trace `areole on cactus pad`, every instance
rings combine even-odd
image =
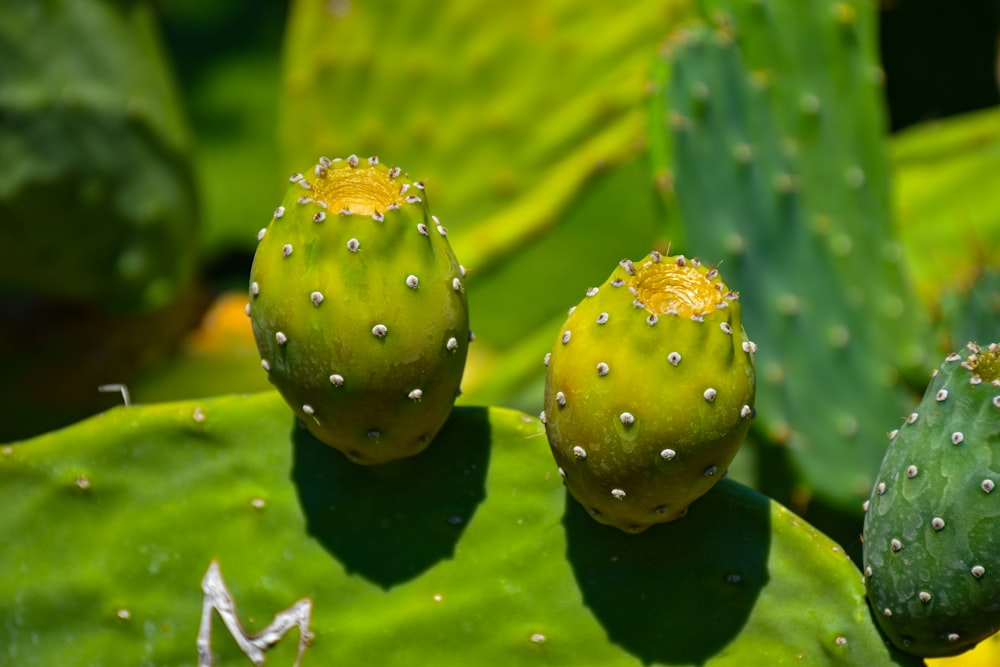
[[[261,230],[251,272],[247,312],[251,319],[263,370],[291,407],[316,437],[359,463],[374,464],[417,454],[430,443],[447,418],[459,389],[471,333],[463,282],[465,271],[450,248],[445,227],[430,213],[422,181],[413,181],[397,167],[385,167],[375,155],[365,160],[352,155],[345,159],[322,158],[305,174],[293,173],[287,194],[267,227]]]
[[[755,375],[753,357],[756,348],[742,328],[738,295],[723,283],[717,269],[680,255],[665,256],[655,250],[640,262],[622,261],[604,285],[590,289],[582,302],[572,309],[547,359],[544,420],[551,448],[569,492],[599,521],[629,532],[640,532],[652,525],[683,517],[689,505],[721,479],[744,439],[754,412]]]

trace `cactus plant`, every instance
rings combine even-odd
[[[572,309],[547,357],[544,419],[550,447],[570,492],[599,521],[629,532],[641,532],[653,524],[672,521],[686,514],[689,504],[704,494],[724,475],[746,434],[752,417],[755,381],[752,344],[742,327],[738,296],[721,281],[718,270],[682,255],[666,256],[655,250],[640,261],[623,260],[603,285],[589,289],[583,301]]]
[[[326,0],[305,0],[291,4],[285,46],[281,125],[283,164],[291,171],[323,151],[391,156],[433,187],[435,214],[463,230],[451,239],[454,250],[475,278],[468,287],[470,302],[490,305],[476,310],[474,328],[478,338],[463,389],[465,402],[509,405],[537,415],[545,371],[537,362],[549,345],[552,332],[583,287],[603,281],[607,267],[638,247],[647,247],[663,234],[644,156],[649,59],[665,31],[692,12],[686,0],[636,0],[625,6],[593,2],[584,7],[570,0],[516,0],[488,8],[462,0],[442,0],[431,5],[402,8],[392,2],[338,3],[333,11]],[[544,280],[544,297],[523,298]],[[595,221],[615,218],[615,234]]]
[[[374,156],[363,160],[352,154],[344,160],[322,157],[306,174],[294,173],[291,186],[269,225],[261,231],[251,273],[247,313],[251,317],[262,366],[272,382],[315,436],[361,464],[374,464],[420,453],[445,422],[457,394],[471,337],[463,280],[466,274],[448,244],[446,227],[430,213],[422,181],[412,180],[397,167],[386,167]]]
[[[711,2],[703,9],[704,21],[676,32],[666,48],[662,88],[653,122],[666,124],[660,159],[668,159],[660,176],[673,186],[685,245],[724,261],[728,276],[748,295],[744,305],[746,324],[760,343],[757,429],[776,455],[789,461],[797,479],[792,490],[770,490],[806,508],[812,498],[857,519],[885,449],[873,432],[883,415],[903,413],[909,396],[898,379],[920,365],[926,321],[911,292],[889,212],[888,163],[884,148],[871,6],[842,3]]]
[[[771,664],[917,664],[885,644],[869,617],[859,572],[838,546],[779,504],[730,480],[723,480],[680,520],[631,536],[593,522],[565,493],[551,465],[540,420],[504,408],[456,407],[433,445],[420,455],[373,467],[356,466],[297,425],[277,392],[115,409],[58,432],[0,448],[0,532],[2,660],[27,667],[78,663],[81,655],[94,667],[143,664],[163,667],[194,664],[204,602],[202,584],[224,583],[235,603],[236,619],[251,634],[266,627],[275,613],[307,598],[311,601],[310,634],[301,664],[469,665],[574,664],[746,665],[748,657],[766,656]],[[211,642],[207,652],[218,666],[247,661],[209,604]],[[294,629],[266,653],[267,664],[292,665],[300,648]],[[208,602],[224,598],[219,586],[209,586]]]
[[[994,451],[1000,444],[1000,346],[995,343],[984,349],[970,342],[968,358],[955,352],[945,359],[931,381],[921,401],[893,436],[869,501],[864,527],[864,561],[868,595],[881,626],[898,647],[919,656],[953,655],[964,651],[1000,629],[1000,553],[997,546],[998,520],[994,490],[1000,482],[994,461]]]
[[[265,374],[259,371],[251,322],[227,300],[225,332],[251,347],[189,338],[186,361],[170,367],[190,383],[227,367],[205,357],[227,346],[230,361],[283,388],[295,418],[278,392],[119,408],[71,428],[0,448],[0,573],[0,662],[174,665],[255,664],[599,664],[605,665],[920,664],[922,660],[889,643],[872,614],[862,576],[844,553],[859,552],[860,515],[845,516],[844,549],[782,505],[727,478],[711,486],[682,517],[654,509],[673,503],[679,508],[718,479],[757,405],[763,418],[749,425],[751,441],[767,444],[735,460],[759,463],[758,487],[801,508],[856,511],[874,481],[884,442],[867,434],[912,401],[899,382],[931,347],[902,263],[920,266],[913,233],[901,252],[888,210],[871,0],[805,3],[764,0],[649,0],[590,8],[566,0],[516,1],[484,16],[479,6],[456,0],[425,7],[302,0],[291,11],[282,91],[265,98],[283,104],[285,155],[296,166],[321,149],[388,152],[431,179],[435,212],[464,223],[456,250],[479,272],[467,296],[490,311],[470,364],[479,403],[543,407],[541,356],[558,331],[545,404],[547,424],[511,409],[442,403],[433,410],[446,420],[426,452],[360,467],[315,437],[384,430],[364,423],[387,418],[429,440],[433,425],[397,411],[429,407],[424,386],[339,404],[334,370],[323,370],[318,394],[297,341],[308,341],[318,360],[361,361],[366,343],[392,343],[395,326],[372,320],[348,351],[337,336],[349,324],[326,307],[390,308],[412,321],[438,322],[440,312],[409,312],[410,274],[393,284],[387,255],[426,238],[381,234],[378,253],[350,229],[388,230],[391,221],[324,209],[315,199],[317,171],[293,183],[280,217],[265,228],[251,282],[250,310],[264,344]],[[646,376],[621,389],[617,369],[630,362],[693,379],[687,351],[676,366],[656,355],[667,324],[685,324],[669,340],[731,347],[709,365],[747,381],[726,408],[715,379],[677,417],[713,411],[740,418],[685,479],[630,471],[623,439],[600,441],[608,472],[623,473],[600,498],[615,527],[599,525],[561,483],[551,454],[582,471],[601,458],[592,446],[569,441],[601,426],[581,411],[588,386],[647,398],[690,386],[680,381],[652,391]],[[600,268],[633,249],[637,238],[669,255],[662,240],[717,261],[746,297],[697,321],[676,322],[635,297],[594,305],[628,291],[606,283],[565,321],[565,306],[606,277]],[[951,243],[947,262],[921,277],[954,333],[990,331],[996,269],[989,220],[969,225],[984,243]],[[203,211],[243,221],[269,186],[234,207],[228,180],[207,178]],[[362,300],[343,263],[323,261],[334,247],[347,259],[375,260],[381,297]],[[663,229],[644,157],[643,99],[649,92],[657,106],[648,136],[668,206]],[[96,385],[49,358],[31,380],[44,391],[53,383]],[[739,326],[699,327],[739,306],[763,352],[757,358]],[[700,20],[673,34],[654,86],[644,79],[657,41],[694,15]],[[5,13],[0,50],[28,19],[73,4]],[[356,174],[369,187],[385,168],[362,161],[317,166]],[[574,378],[574,357],[600,353],[609,375]],[[680,462],[689,442],[657,448],[639,431],[654,464]],[[631,434],[648,421],[628,407],[604,415],[614,428]],[[671,520],[635,533],[647,517],[618,512],[639,500]],[[256,388],[234,376],[196,388],[200,395]],[[610,341],[597,318],[606,311],[613,324],[635,319],[639,327]],[[403,204],[393,213],[431,227],[425,201]],[[793,465],[794,487],[774,486],[773,462]],[[212,90],[240,109],[237,119],[256,107],[220,84]],[[244,147],[207,160],[219,168],[261,151]],[[103,3],[115,19],[133,17],[137,3]],[[231,229],[214,220],[208,243],[227,243]],[[628,274],[664,258],[653,254],[616,270]],[[2,106],[30,89],[0,85]],[[251,184],[277,163],[263,152]],[[321,413],[335,415],[339,429],[315,429]],[[430,370],[440,359],[441,347],[416,365]],[[653,404],[653,421],[662,427],[671,415]],[[416,451],[398,442],[377,457]],[[462,371],[450,367],[432,377],[457,380]],[[109,42],[131,38],[127,31],[106,30]],[[109,322],[115,336],[143,340]],[[239,235],[250,249],[257,225]],[[461,297],[448,282],[437,296]],[[948,288],[970,291],[949,302]]]

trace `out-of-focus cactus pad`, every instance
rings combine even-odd
[[[7,3],[0,10],[0,58],[5,72],[0,81],[0,219],[0,290],[74,300],[118,311],[148,310],[165,304],[191,285],[197,251],[195,195],[187,132],[169,70],[158,42],[153,17],[146,3],[102,0],[75,0],[71,2]]]
[[[781,446],[797,473],[800,499],[818,498],[847,512],[857,513],[884,453],[876,425],[887,415],[902,414],[908,400],[898,377],[922,362],[921,336],[927,326],[909,285],[891,220],[883,116],[874,48],[874,9],[870,3],[812,2],[710,2],[704,9],[706,22],[675,33],[669,44],[663,94],[667,112],[653,121],[669,125],[673,171],[663,176],[675,187],[687,246],[723,261],[727,277],[742,289],[745,324],[759,344],[758,425],[768,440]]]

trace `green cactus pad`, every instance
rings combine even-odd
[[[921,402],[894,433],[868,504],[864,530],[864,562],[869,600],[883,629],[896,645],[918,656],[946,656],[963,652],[1000,629],[1000,490],[1000,469],[995,452],[1000,445],[1000,346],[992,344],[986,350],[969,343],[969,356],[950,354],[936,372]]]
[[[189,132],[156,29],[155,14],[149,3],[102,0],[78,0],[46,4],[13,2],[0,5],[0,57],[5,65],[0,87],[0,227],[0,290],[78,303],[120,313],[149,312],[166,306],[190,290],[196,272],[198,220]]]
[[[922,337],[927,323],[910,286],[891,215],[879,72],[875,55],[874,8],[870,2],[713,2],[703,5],[704,22],[676,32],[665,50],[660,108],[653,121],[666,125],[669,175],[683,219],[684,243],[722,261],[729,277],[747,293],[743,308],[746,325],[759,342],[758,420],[753,427],[773,447],[767,453],[795,472],[791,488],[768,490],[805,506],[813,499],[857,518],[885,450],[876,425],[888,415],[903,414],[909,398],[899,378],[923,363]]]
[[[301,665],[489,666],[598,664],[603,666],[795,664],[822,665],[918,664],[886,647],[868,613],[859,572],[835,544],[772,500],[726,479],[682,519],[635,536],[596,524],[567,496],[551,466],[539,420],[506,409],[455,408],[435,443],[423,455],[373,467],[356,466],[298,426],[278,393],[116,409],[67,429],[0,449],[0,515],[2,591],[0,661],[25,667],[79,664],[82,657],[92,667],[193,665],[203,606],[201,582],[214,561],[235,601],[238,620],[250,632],[260,631],[276,613],[307,597],[312,603],[311,641]],[[210,651],[217,666],[249,664],[213,611]],[[295,627],[266,656],[268,665],[293,665],[298,650]]]
[[[465,272],[449,246],[446,229],[429,210],[422,182],[409,179],[399,168],[380,164],[377,157],[362,159],[353,154],[344,160],[323,158],[304,175],[298,172],[269,226],[262,230],[251,273],[248,309],[263,369],[302,421],[315,436],[361,464],[375,464],[419,453],[429,444],[446,419],[458,392],[470,340],[468,309],[463,282]]]
[[[718,270],[681,255],[666,257],[655,251],[637,263],[624,259],[602,286],[591,288],[563,325],[547,359],[544,419],[551,449],[570,492],[599,521],[629,532],[640,532],[652,525],[683,517],[690,503],[708,491],[724,474],[747,433],[753,413],[755,379],[753,361],[754,346],[742,328],[738,296],[719,279]]]

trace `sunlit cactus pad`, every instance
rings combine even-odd
[[[678,521],[631,536],[593,522],[575,502],[567,502],[537,419],[501,409],[457,408],[432,447],[415,457],[373,467],[358,467],[299,427],[277,392],[256,395],[117,409],[70,428],[0,450],[0,533],[5,536],[0,556],[4,604],[0,605],[1,657],[6,664],[31,665],[193,665],[203,606],[202,581],[214,561],[236,604],[236,616],[250,633],[265,627],[276,613],[304,599],[311,600],[310,642],[301,665],[569,665],[746,665],[748,660],[817,665],[906,663],[885,646],[867,611],[860,574],[838,547],[785,509],[726,479]],[[215,665],[248,664],[214,611],[210,652]],[[267,654],[267,665],[292,665],[299,650],[295,626]]]
[[[721,280],[718,269],[682,255],[666,256],[655,250],[639,261],[622,260],[602,286],[590,288],[581,302],[571,310],[548,355],[544,419],[551,449],[569,491],[597,521],[632,533],[684,516],[690,504],[722,478],[744,439],[753,416],[755,377],[753,358],[755,347],[741,325],[739,295]]]
[[[293,173],[286,196],[266,228],[261,229],[251,272],[247,308],[264,372],[309,429],[318,438],[361,464],[375,464],[416,454],[427,447],[448,416],[458,392],[470,340],[469,315],[464,285],[465,271],[450,248],[447,228],[430,212],[423,182],[409,178],[399,167],[382,165],[377,157],[343,159],[322,157],[304,173]]]

